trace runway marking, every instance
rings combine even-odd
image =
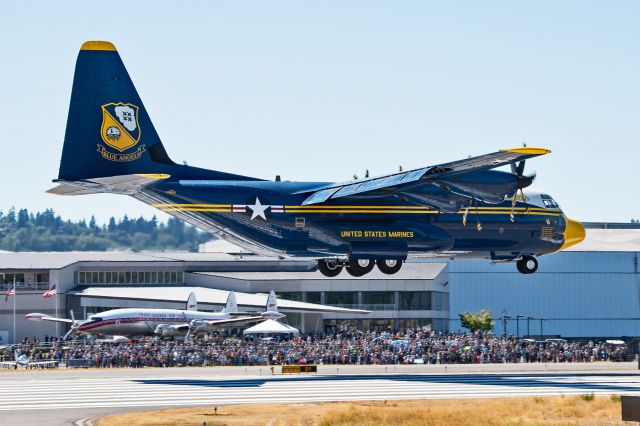
[[[216,377],[189,378],[177,376],[164,377],[160,376],[131,378],[99,378],[56,380],[35,378],[26,379],[13,376],[0,377],[0,411],[113,407],[144,407],[258,403],[273,402],[318,402],[355,400],[465,398],[593,394],[598,395],[623,394],[640,394],[640,377],[629,374],[552,374],[537,373],[533,374],[382,374],[378,375],[362,374],[294,376]]]

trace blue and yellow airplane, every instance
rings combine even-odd
[[[306,182],[272,181],[177,164],[171,160],[162,143],[114,45],[103,41],[88,41],[83,44],[77,60],[61,162],[56,187],[48,192],[66,195],[113,193],[128,195],[257,254],[276,256],[299,256],[318,260],[318,268],[325,276],[334,277],[344,269],[353,276],[363,276],[376,267],[385,274],[396,273],[408,257],[438,256],[488,259],[495,262],[514,262],[524,275],[536,272],[538,265],[536,256],[557,252],[583,240],[586,232],[580,223],[567,218],[552,197],[546,194],[524,192],[535,176],[524,176],[525,160],[549,153],[545,148],[521,147],[389,175],[344,182]],[[511,171],[493,170],[510,164]]]

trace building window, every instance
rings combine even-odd
[[[432,292],[426,291],[404,292],[399,292],[399,310],[431,310],[432,306],[431,302]]]
[[[433,310],[440,311],[445,311],[449,309],[449,294],[442,292],[433,292]]]
[[[370,310],[394,310],[395,306],[395,292],[362,292],[363,302],[363,309]]]
[[[306,292],[306,302],[309,303],[320,304],[321,302],[321,292]]]
[[[410,319],[400,319],[396,320],[396,325],[399,330],[412,328],[413,329],[421,329],[425,331],[432,331],[432,319],[428,318],[412,318]]]
[[[329,305],[351,307],[357,304],[357,292],[325,292],[325,303]]]
[[[338,332],[348,331],[349,329],[358,328],[358,320],[353,320],[345,319],[343,320],[324,320],[323,322],[324,324],[325,334],[334,334]]]
[[[391,331],[393,328],[393,319],[362,319],[362,329],[366,331],[378,331],[376,332]]]

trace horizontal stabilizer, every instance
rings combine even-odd
[[[166,174],[133,174],[131,175],[125,175],[95,178],[73,181],[65,181],[57,180],[59,184],[55,187],[48,190],[48,193],[59,195],[80,195],[102,193],[110,193],[130,195],[138,193],[139,189],[160,179],[168,179],[170,176]]]
[[[71,319],[53,317],[45,314],[39,313],[31,313],[26,315],[25,314],[25,318],[33,321],[38,321],[42,320],[44,321],[61,322],[66,323],[73,324],[75,321]]]

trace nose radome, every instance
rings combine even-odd
[[[565,217],[566,227],[564,233],[564,243],[560,249],[560,250],[564,250],[583,241],[586,236],[586,232],[584,226],[580,222],[576,221],[570,219]]]

